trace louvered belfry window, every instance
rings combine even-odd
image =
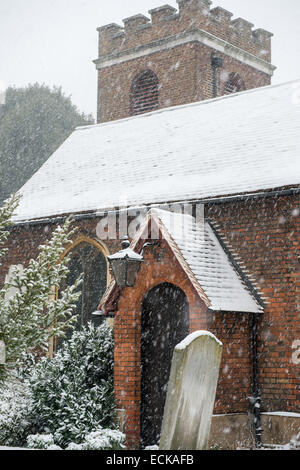
[[[245,90],[245,85],[243,80],[239,74],[234,72],[230,74],[228,79],[226,83],[225,84],[225,91],[224,89],[225,94],[230,94],[240,92],[244,90]]]
[[[131,89],[130,100],[131,114],[136,115],[149,112],[158,109],[158,100],[159,94],[158,81],[157,77],[153,71],[149,70],[145,70],[140,73],[134,78]]]

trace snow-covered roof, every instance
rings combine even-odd
[[[149,230],[149,221],[154,220],[157,224],[164,240],[166,240],[199,296],[210,309],[215,311],[253,313],[262,312],[263,308],[256,300],[241,277],[236,271],[208,222],[198,223],[190,214],[183,214],[152,208],[146,218],[131,245],[132,249],[136,248],[140,239],[145,239]],[[114,279],[103,297],[100,307],[105,309],[105,305],[110,303],[110,298],[113,294],[116,287]]]
[[[300,184],[300,80],[280,85],[260,88],[211,100],[166,109],[117,121],[77,129],[21,189],[23,197],[14,220],[19,221],[50,217],[63,214],[102,210],[114,207],[140,205],[168,201],[199,199],[253,192]]]
[[[208,222],[198,223],[191,215],[185,214],[178,214],[158,209],[152,209],[150,213],[152,217],[158,217],[166,229],[177,246],[180,252],[208,299],[210,303],[209,308],[215,311],[258,313],[262,311],[262,307],[258,304],[241,278],[235,270]]]

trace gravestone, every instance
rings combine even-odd
[[[207,448],[211,424],[222,353],[222,343],[211,333],[204,331],[197,331],[189,336],[175,347],[173,356],[165,408],[159,449],[164,450],[203,450]]]

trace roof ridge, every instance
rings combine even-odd
[[[79,126],[75,128],[74,132],[78,131],[82,131],[99,127],[105,127],[111,125],[133,120],[138,119],[146,118],[150,116],[174,111],[191,107],[203,106],[207,106],[212,103],[218,102],[229,99],[234,99],[239,97],[243,95],[255,93],[264,91],[273,90],[274,88],[283,87],[290,84],[300,82],[300,78],[288,81],[250,89],[242,91],[237,93],[233,93],[215,98],[209,99],[188,103],[181,105],[172,106],[149,112],[138,115],[126,117],[124,118],[91,125],[83,126]]]

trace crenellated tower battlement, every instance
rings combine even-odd
[[[139,14],[123,19],[123,27],[114,23],[98,28],[99,34],[99,58],[141,46],[185,32],[191,32],[199,29],[255,56],[267,62],[271,62],[271,38],[273,34],[263,29],[253,29],[253,24],[242,18],[232,19],[232,13],[220,7],[210,9],[212,2],[209,0],[177,0],[179,10],[169,5],[164,5],[149,11],[150,18],[141,14]]]

